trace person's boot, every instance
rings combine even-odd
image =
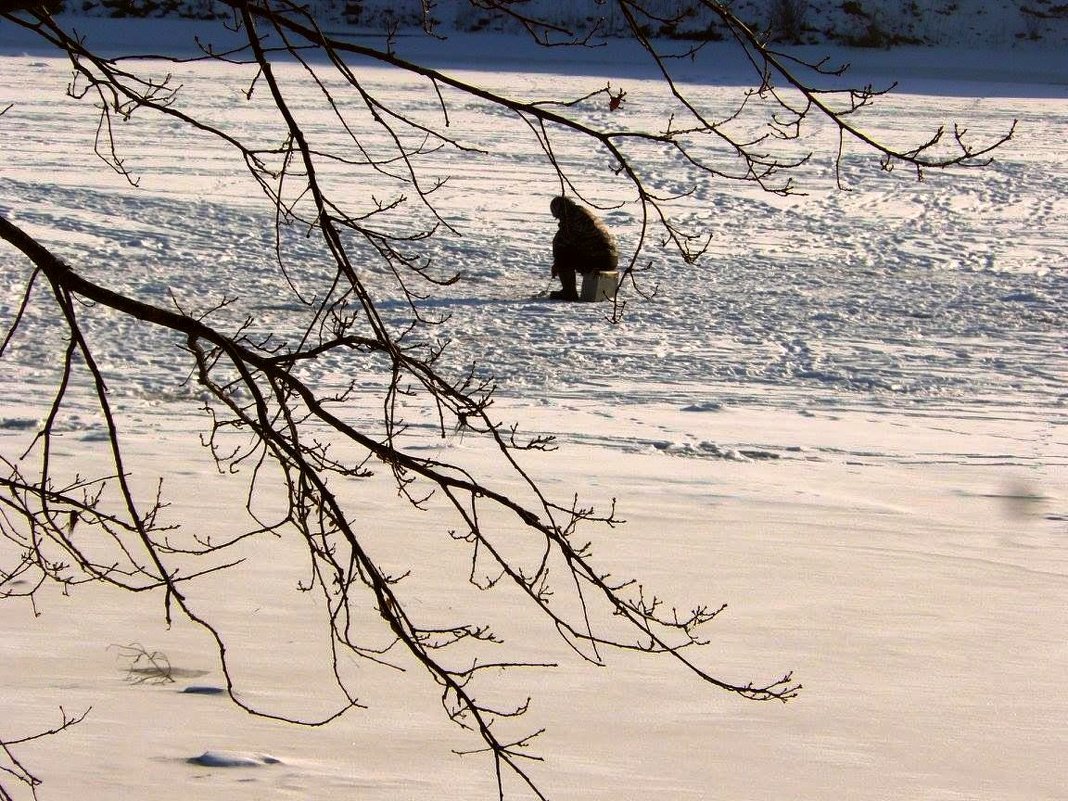
[[[576,275],[574,271],[560,271],[559,276],[562,285],[562,289],[550,293],[550,299],[569,301],[575,301],[579,300],[576,289]]]

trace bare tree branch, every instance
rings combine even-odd
[[[764,681],[733,680],[708,664],[708,629],[725,608],[720,604],[676,608],[638,579],[614,577],[598,563],[586,531],[622,525],[616,509],[594,510],[577,497],[555,498],[525,466],[530,453],[552,451],[556,443],[494,418],[495,382],[475,371],[446,370],[443,347],[420,338],[438,322],[423,301],[459,277],[420,253],[421,242],[458,234],[438,200],[449,178],[426,167],[450,154],[475,155],[491,149],[457,126],[456,97],[477,101],[513,117],[536,145],[562,190],[581,197],[582,180],[559,157],[564,143],[580,142],[591,162],[626,188],[639,233],[623,275],[637,302],[656,291],[644,284],[650,253],[667,248],[693,264],[709,249],[710,231],[688,228],[676,217],[679,202],[707,184],[752,185],[781,196],[798,191],[793,175],[813,157],[804,136],[817,121],[837,132],[835,168],[839,182],[848,142],[888,169],[905,165],[921,176],[932,169],[983,165],[1014,131],[974,143],[964,127],[935,131],[917,143],[894,146],[863,130],[862,111],[888,90],[841,88],[842,69],[777,51],[719,1],[680,2],[678,14],[702,13],[728,33],[753,68],[754,84],[725,114],[705,111],[677,72],[680,63],[699,54],[701,44],[672,45],[649,36],[649,21],[675,25],[682,17],[644,0],[611,2],[662,79],[674,108],[658,130],[637,130],[622,117],[626,92],[610,84],[575,98],[517,98],[396,55],[392,30],[379,48],[324,32],[309,8],[286,0],[222,0],[244,41],[225,52],[202,43],[199,60],[241,73],[246,96],[267,94],[283,133],[270,145],[186,110],[182,87],[160,70],[167,58],[106,58],[41,9],[18,2],[0,5],[2,20],[32,30],[69,59],[73,74],[68,93],[99,111],[95,148],[104,165],[138,185],[116,133],[118,122],[151,113],[221,142],[252,179],[273,215],[273,263],[293,307],[296,333],[256,332],[253,312],[236,296],[194,310],[172,295],[169,306],[152,305],[61,259],[11,219],[0,214],[0,238],[24,256],[28,266],[21,302],[0,343],[0,358],[6,357],[31,312],[43,310],[61,338],[48,413],[28,450],[1,458],[0,532],[18,555],[0,570],[0,597],[34,597],[42,586],[102,581],[134,592],[161,591],[167,621],[181,615],[210,633],[234,703],[258,715],[317,726],[364,705],[341,666],[348,659],[427,674],[437,687],[443,712],[473,744],[455,752],[489,756],[501,800],[512,783],[544,799],[533,745],[542,728],[524,723],[530,699],[487,701],[478,690],[490,672],[549,669],[554,662],[513,658],[501,636],[479,618],[443,620],[423,607],[405,569],[393,572],[360,528],[360,510],[344,489],[383,469],[406,504],[435,511],[447,539],[467,549],[459,583],[512,592],[581,659],[601,666],[613,650],[667,659],[706,685],[749,699],[788,701],[801,689],[788,671]],[[164,522],[165,484],[139,495],[90,321],[110,315],[178,340],[185,373],[204,392],[205,448],[220,472],[244,472],[246,529],[227,538],[187,534]],[[306,719],[253,706],[237,692],[228,644],[212,613],[188,601],[197,579],[238,565],[235,547],[253,537],[295,534],[308,564],[299,590],[315,593],[323,605],[339,702],[331,712]],[[520,492],[505,490],[500,475],[482,475],[409,447],[404,407],[417,402],[432,407],[440,435],[459,433],[486,441]],[[106,434],[107,460],[91,475],[72,474],[56,455],[57,422],[75,397],[91,399]],[[316,385],[310,368],[331,359],[374,366],[378,419],[354,422],[344,412],[355,388],[328,391]],[[472,0],[473,7],[511,19],[544,47],[594,46],[601,23],[573,31],[508,0]],[[417,116],[364,80],[359,65],[368,62],[404,71],[432,98],[433,114]],[[359,169],[387,183],[389,194],[349,198],[322,177],[338,165]],[[400,330],[386,319],[366,281],[369,263],[388,276],[411,316]],[[313,280],[304,283],[285,243],[291,225],[316,242],[323,257]],[[325,146],[296,109],[310,97],[343,145]],[[648,176],[650,148],[682,175],[675,189],[658,190]],[[299,65],[305,80],[297,86],[278,77],[280,60]],[[255,499],[265,492],[284,501],[273,517],[257,511]],[[583,111],[594,105],[620,113],[593,122]],[[3,743],[17,781],[35,783],[6,749]],[[100,535],[91,552],[74,529]],[[370,115],[373,134],[354,124],[356,113]],[[424,28],[435,35],[430,3],[423,5]],[[621,292],[612,317],[618,320],[628,301]]]
[[[43,781],[28,770],[23,763],[16,755],[16,747],[47,737],[54,736],[83,721],[90,712],[91,708],[77,715],[72,715],[60,707],[60,723],[51,728],[21,737],[0,738],[0,801],[14,801],[17,797],[11,787],[23,786],[34,800],[38,798],[37,789]],[[10,784],[13,779],[15,785]],[[9,784],[5,786],[7,780]]]

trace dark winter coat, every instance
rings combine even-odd
[[[566,270],[573,270],[580,273],[616,270],[618,265],[618,250],[614,237],[594,213],[566,197],[555,197],[550,205],[551,212],[559,220],[559,228],[553,239],[554,275]]]

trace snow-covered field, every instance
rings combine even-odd
[[[501,380],[500,414],[561,437],[560,451],[531,459],[530,470],[553,490],[601,503],[616,496],[626,525],[598,539],[598,552],[616,573],[637,575],[673,599],[731,604],[713,627],[708,659],[732,678],[761,680],[793,669],[805,690],[788,705],[752,703],[717,694],[658,662],[612,655],[607,669],[592,669],[512,609],[527,654],[562,666],[515,677],[516,692],[532,694],[543,785],[554,798],[831,799],[1056,799],[1068,788],[1068,689],[1068,324],[1068,66],[1062,53],[903,51],[845,54],[860,76],[904,81],[864,117],[880,133],[918,137],[940,123],[962,120],[978,135],[996,135],[1018,118],[1018,133],[988,169],[930,174],[923,183],[849,153],[843,167],[851,192],[834,191],[830,163],[818,160],[802,176],[807,195],[784,200],[734,185],[710,185],[682,210],[717,234],[702,266],[657,254],[643,280],[659,292],[648,301],[631,294],[622,324],[608,324],[605,305],[551,305],[529,297],[547,287],[553,181],[525,127],[472,102],[453,108],[453,126],[490,153],[446,160],[437,169],[453,176],[438,204],[459,233],[430,240],[428,254],[465,277],[427,301],[458,369],[474,360]],[[59,708],[93,710],[75,729],[22,748],[20,755],[45,781],[41,798],[389,799],[494,797],[493,777],[482,757],[453,755],[467,744],[443,718],[433,689],[421,676],[370,675],[362,709],[322,729],[302,729],[250,718],[220,696],[179,690],[220,681],[209,642],[188,624],[165,629],[159,598],[132,599],[84,587],[68,597],[42,596],[37,618],[28,604],[0,603],[0,738],[16,737],[55,723]],[[270,271],[270,214],[225,150],[146,116],[123,127],[119,142],[141,184],[133,190],[92,155],[95,113],[64,96],[69,68],[0,27],[0,127],[0,209],[76,265],[155,303],[243,296],[264,328],[286,325],[283,279]],[[97,331],[128,447],[146,476],[165,474],[169,513],[206,533],[227,529],[242,490],[216,474],[195,440],[203,424],[181,383],[187,370],[162,340],[124,323]],[[293,588],[300,575],[278,542],[252,558],[240,582],[204,582],[201,601],[214,607],[239,652],[239,693],[281,711],[325,709],[322,649]],[[611,48],[561,62],[535,57],[513,40],[485,37],[429,58],[521,97],[580,96],[610,83],[627,91],[627,125],[660,118],[663,94],[648,72]],[[48,399],[56,347],[47,318],[32,315],[0,372],[0,448],[12,455],[31,437]],[[169,64],[190,106],[211,119],[272,136],[264,107],[242,101],[242,80],[210,66]],[[399,505],[385,481],[361,485],[368,522],[385,542],[435,525]],[[129,684],[110,644],[133,642],[160,650],[189,675],[173,685]],[[437,98],[384,69],[368,68],[363,80],[416,113],[435,114]],[[93,459],[102,430],[88,406],[71,414],[61,457]],[[11,321],[29,268],[11,248],[0,249],[0,320]],[[694,89],[704,105],[728,109],[745,77],[726,61]],[[428,418],[421,446],[477,466],[490,463],[478,445],[463,439],[438,440]],[[606,214],[626,251],[637,235],[632,206]],[[362,380],[335,362],[315,378],[321,387]],[[406,305],[384,293],[379,306],[402,325]],[[418,571],[424,546],[414,537],[404,551]],[[607,182],[591,192],[607,204],[620,188]],[[665,191],[679,178],[666,172],[652,178]],[[217,768],[229,752],[252,764]]]

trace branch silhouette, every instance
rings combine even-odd
[[[752,65],[755,84],[726,115],[709,116],[677,75],[678,64],[697,55],[703,45],[666,43],[649,36],[649,20],[672,21],[655,4],[634,0],[612,2],[674,100],[677,112],[658,130],[637,130],[623,121],[634,96],[610,85],[579,98],[514,98],[463,77],[397,56],[392,33],[377,47],[325,32],[308,7],[293,2],[221,0],[243,42],[224,51],[205,44],[195,60],[252,75],[245,96],[266,92],[284,135],[274,144],[185,110],[181,88],[160,66],[185,58],[106,57],[40,7],[17,2],[0,4],[0,20],[32,30],[70,61],[73,77],[67,93],[99,110],[95,147],[102,162],[136,186],[138,179],[115,135],[117,124],[135,115],[154,114],[223,143],[257,187],[275,222],[273,265],[288,287],[296,331],[255,333],[254,312],[240,296],[201,310],[150,304],[58,256],[6,214],[0,216],[0,237],[28,264],[22,302],[0,342],[2,360],[33,310],[43,309],[62,338],[48,414],[27,451],[2,457],[0,531],[18,555],[0,570],[0,598],[33,597],[48,583],[69,587],[98,580],[134,592],[161,591],[166,619],[183,616],[211,635],[232,702],[257,715],[318,726],[372,702],[359,696],[339,664],[351,658],[404,669],[419,668],[434,681],[444,714],[475,742],[456,753],[489,755],[500,799],[516,780],[532,796],[545,799],[533,744],[543,729],[523,723],[529,699],[501,703],[482,699],[482,681],[491,673],[551,668],[553,662],[513,657],[507,642],[482,620],[428,615],[404,571],[394,574],[360,529],[361,511],[348,489],[381,469],[391,476],[401,502],[442,516],[445,538],[467,549],[466,569],[456,578],[493,602],[490,590],[507,587],[581,659],[602,666],[612,650],[665,658],[706,685],[747,699],[788,701],[801,689],[790,672],[775,671],[771,681],[733,681],[708,664],[708,629],[725,607],[698,603],[688,611],[672,608],[638,578],[616,578],[599,565],[584,532],[623,525],[616,509],[589,509],[577,497],[555,498],[526,467],[528,455],[554,450],[554,441],[495,419],[495,381],[445,367],[444,349],[420,339],[438,323],[423,302],[458,276],[431,263],[414,245],[456,233],[435,199],[449,178],[430,175],[426,164],[446,154],[473,154],[487,149],[454,127],[456,97],[477,100],[519,121],[535,142],[563,191],[580,196],[580,180],[558,155],[563,141],[580,141],[592,161],[626,185],[640,231],[624,274],[638,301],[654,292],[641,275],[648,253],[665,247],[696,263],[709,247],[709,231],[690,230],[676,219],[672,203],[694,191],[658,192],[648,180],[648,145],[658,148],[660,172],[683,167],[694,185],[742,182],[779,195],[798,192],[791,174],[811,158],[801,134],[818,119],[838,131],[837,179],[848,140],[889,169],[905,164],[919,175],[939,168],[981,166],[1015,131],[973,144],[963,127],[935,131],[917,143],[894,147],[862,129],[857,114],[887,90],[839,87],[842,70],[777,51],[722,3],[704,0],[680,4],[680,13],[703,13],[727,32]],[[188,537],[163,521],[166,485],[140,495],[128,466],[121,418],[112,401],[90,319],[121,319],[174,336],[188,376],[205,395],[194,410],[206,414],[205,447],[222,473],[247,469],[246,530],[231,538]],[[187,588],[200,579],[240,565],[239,543],[280,533],[297,536],[311,571],[301,590],[318,595],[341,700],[328,714],[303,718],[252,705],[238,692],[230,645],[211,612],[189,602]],[[403,409],[415,401],[432,407],[440,436],[463,434],[487,443],[522,493],[503,489],[500,475],[482,475],[411,448]],[[107,462],[92,475],[74,474],[56,459],[57,420],[75,396],[91,398],[107,437]],[[308,368],[332,359],[371,371],[378,382],[378,420],[353,422],[344,411],[357,389],[329,390],[317,386]],[[503,0],[478,0],[477,8],[510,18],[546,48],[593,46],[599,25],[573,30]],[[361,63],[387,65],[416,79],[441,113],[434,121],[417,116],[360,76]],[[340,164],[387,180],[393,193],[355,201],[323,177]],[[370,265],[388,276],[411,321],[399,330],[388,322],[366,280]],[[284,234],[293,228],[317,242],[323,257],[310,283],[299,282]],[[342,145],[324,146],[296,105],[315,105]],[[285,499],[280,516],[264,520],[253,500],[261,492]],[[276,68],[283,63],[300,67],[304,81],[282,80]],[[613,114],[593,121],[581,111],[595,102]],[[759,132],[736,123],[751,112],[763,114]],[[373,120],[372,133],[352,123],[357,111]],[[611,317],[618,320],[628,302],[622,292]],[[232,324],[228,315],[248,312],[244,323]],[[375,620],[373,634],[356,623]],[[86,529],[99,537],[87,548]],[[427,9],[424,28],[435,31]]]

